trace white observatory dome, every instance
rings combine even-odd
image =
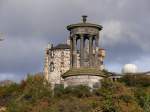
[[[137,73],[138,69],[136,65],[132,64],[125,64],[122,70],[123,75],[124,74],[129,73]]]

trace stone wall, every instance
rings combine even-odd
[[[65,73],[68,69],[69,71],[70,65],[70,49],[50,49],[46,50],[49,52],[45,57],[45,67],[44,65],[45,78],[52,84],[59,84],[64,81],[63,80],[61,77],[61,74]],[[53,68],[51,70],[50,66],[51,68],[51,64],[53,64]],[[53,56],[49,55],[52,53],[53,53]]]
[[[49,74],[49,59],[48,50],[50,49],[46,48],[45,51],[44,64],[44,76],[46,80],[48,80]]]

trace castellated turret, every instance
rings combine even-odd
[[[58,84],[64,84],[65,87],[70,86],[82,85],[86,85],[92,88],[96,85],[99,85],[100,80],[104,78],[106,76],[103,72],[104,67],[103,62],[105,55],[105,50],[99,48],[99,33],[102,29],[101,25],[94,24],[87,22],[87,16],[82,16],[83,18],[81,23],[73,24],[67,26],[67,30],[69,31],[70,35],[65,44],[59,44],[55,46],[51,44],[48,45],[45,52],[45,62],[44,71],[45,79],[49,81],[53,87]]]

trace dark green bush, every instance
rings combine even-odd
[[[28,78],[20,84],[20,87],[22,91],[21,95],[20,93],[16,98],[11,99],[8,106],[8,110],[11,112],[26,112],[30,111],[31,108],[32,110],[32,106],[37,102],[42,99],[47,98],[47,99],[51,99],[52,95],[51,88],[50,90],[50,85],[45,81],[43,76],[39,75],[34,75],[36,76],[28,76]]]
[[[137,75],[129,74],[131,75],[126,75],[122,77],[122,78],[118,81],[123,82],[128,86],[136,86],[145,87],[149,87],[150,85],[150,76],[146,75]]]
[[[85,97],[89,97],[91,95],[90,88],[87,86],[79,85],[77,86],[72,86],[74,87],[68,86],[70,87],[65,88],[65,94],[69,94],[75,96],[79,98]]]
[[[137,101],[139,105],[143,108],[144,112],[150,112],[150,92],[148,92],[143,88],[136,88],[136,89],[134,93]]]

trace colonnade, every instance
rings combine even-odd
[[[74,35],[71,37],[70,37],[71,53],[71,66],[72,68],[76,68],[77,66],[77,43],[79,39],[80,41],[80,47],[79,45],[80,50],[79,48],[80,54],[80,67],[94,67],[98,66],[98,62],[97,51],[99,50],[97,50],[99,46],[99,35],[83,34],[77,34],[79,35]],[[89,58],[88,64],[89,65],[85,64],[85,51],[87,46],[87,44],[89,48],[89,52],[88,56],[89,54],[88,58]],[[88,40],[88,44],[84,41]],[[94,52],[95,50],[95,54]]]

